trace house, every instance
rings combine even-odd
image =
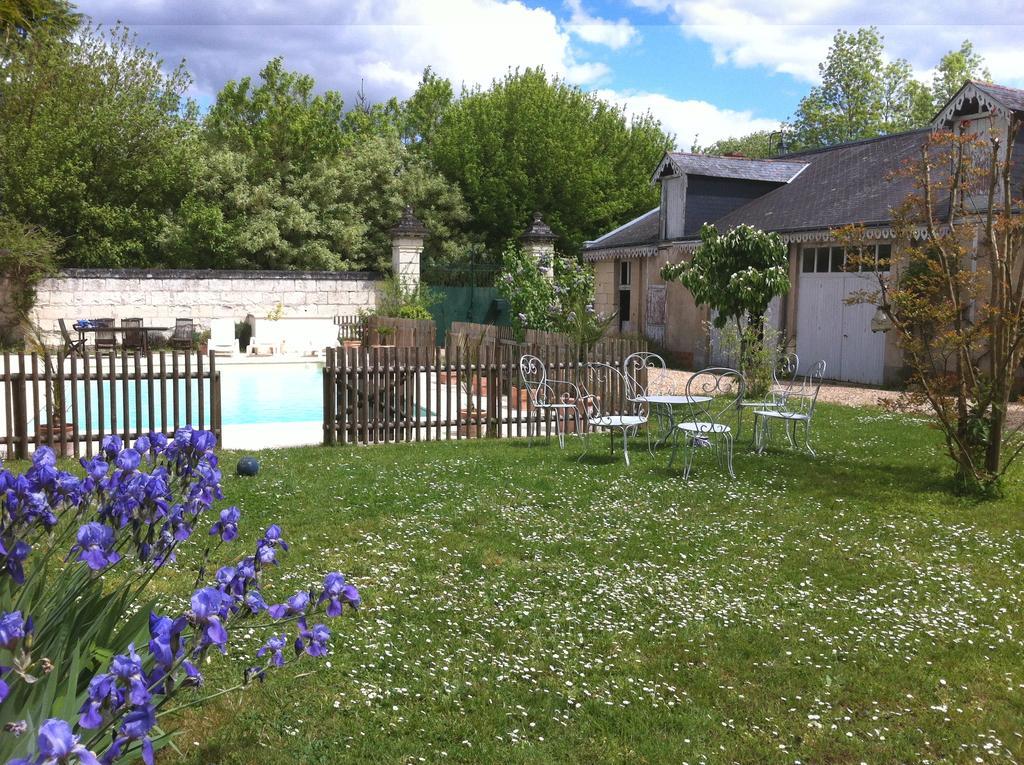
[[[654,171],[651,181],[660,185],[660,206],[584,245],[583,257],[595,266],[597,309],[617,313],[620,331],[640,333],[657,342],[693,368],[723,362],[707,329],[711,316],[706,308],[696,306],[685,286],[660,279],[662,265],[689,257],[699,244],[699,230],[706,221],[725,231],[742,224],[778,233],[788,247],[791,291],[769,309],[769,320],[789,341],[805,367],[825,358],[830,379],[870,384],[895,384],[905,377],[901,353],[892,334],[871,332],[874,306],[844,302],[852,291],[872,287],[873,275],[844,270],[844,250],[836,245],[832,232],[843,225],[860,224],[879,258],[896,258],[892,210],[914,191],[911,178],[893,174],[918,154],[930,131],[951,127],[968,132],[1004,127],[1012,114],[1024,115],[1024,90],[970,81],[942,109],[927,128],[768,159],[706,156],[669,151]],[[1017,160],[1024,154],[1024,135],[1017,134]],[[1018,161],[1015,172],[1024,181],[1024,161]]]

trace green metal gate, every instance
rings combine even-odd
[[[483,264],[472,262],[452,267],[429,267],[424,270],[423,282],[442,297],[430,310],[437,327],[437,344],[443,346],[452,322],[468,322],[509,326],[511,318],[508,305],[493,285],[500,270],[499,266],[488,263]]]

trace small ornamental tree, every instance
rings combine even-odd
[[[1001,478],[1024,447],[1020,426],[1008,427],[1007,412],[1024,354],[1024,219],[1019,175],[1014,173],[1014,149],[1023,121],[1015,115],[1000,131],[959,135],[949,131],[934,132],[924,141],[919,156],[902,171],[913,180],[915,190],[894,213],[900,257],[888,270],[876,270],[877,288],[854,293],[850,301],[875,304],[888,320],[899,342],[910,377],[908,389],[894,405],[902,409],[930,408],[943,435],[947,452],[954,463],[957,490],[987,493],[997,489]],[[863,246],[864,233],[852,227],[836,233],[855,256],[849,263],[873,271],[873,253]]]
[[[740,365],[745,373],[753,359],[761,355],[765,334],[764,319],[770,303],[775,297],[786,294],[790,289],[786,246],[777,234],[764,232],[746,225],[741,225],[722,235],[712,224],[704,224],[700,233],[702,242],[690,261],[664,265],[661,273],[663,280],[681,282],[692,294],[697,304],[707,306],[716,312],[713,325],[720,330],[733,320],[740,339]]]
[[[593,270],[573,257],[556,256],[553,263],[554,279],[547,279],[541,269],[550,267],[552,263],[540,263],[516,244],[509,244],[503,256],[503,269],[497,283],[499,291],[509,303],[512,313],[512,324],[518,338],[522,341],[528,329],[564,333],[570,337],[580,357],[584,358],[598,341],[604,336],[615,315],[598,314],[594,306],[594,275]]]

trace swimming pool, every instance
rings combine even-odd
[[[258,425],[270,423],[322,423],[322,363],[237,363],[220,365],[221,387],[221,419],[223,425]],[[137,400],[134,385],[129,385],[127,395],[119,384],[112,388],[105,382],[101,386],[95,381],[90,382],[87,406],[86,382],[79,380],[76,387],[77,411],[80,428],[84,425],[83,413],[90,412],[92,431],[99,432],[101,421],[105,432],[122,428],[126,419],[134,426],[138,409],[140,430],[155,430],[161,428],[160,416],[162,397],[158,384],[153,386],[153,406],[156,421],[149,422],[150,398],[148,385],[141,385]],[[172,418],[176,399],[179,423],[189,422],[198,425],[200,420],[199,387],[194,380],[186,392],[186,381],[177,381],[177,392],[172,385],[167,384],[168,418]],[[202,381],[203,395],[202,420],[205,426],[210,427],[210,387],[208,381]],[[41,412],[40,422],[46,423],[47,417]]]

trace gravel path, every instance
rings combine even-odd
[[[819,401],[849,406],[880,406],[883,402],[895,400],[900,394],[896,391],[856,386],[845,386],[831,383],[822,385],[819,394]],[[649,374],[649,393],[654,394],[684,394],[687,383],[693,372],[674,370],[657,371],[653,369]],[[1010,426],[1016,426],[1024,422],[1024,404],[1011,404],[1008,418]]]

